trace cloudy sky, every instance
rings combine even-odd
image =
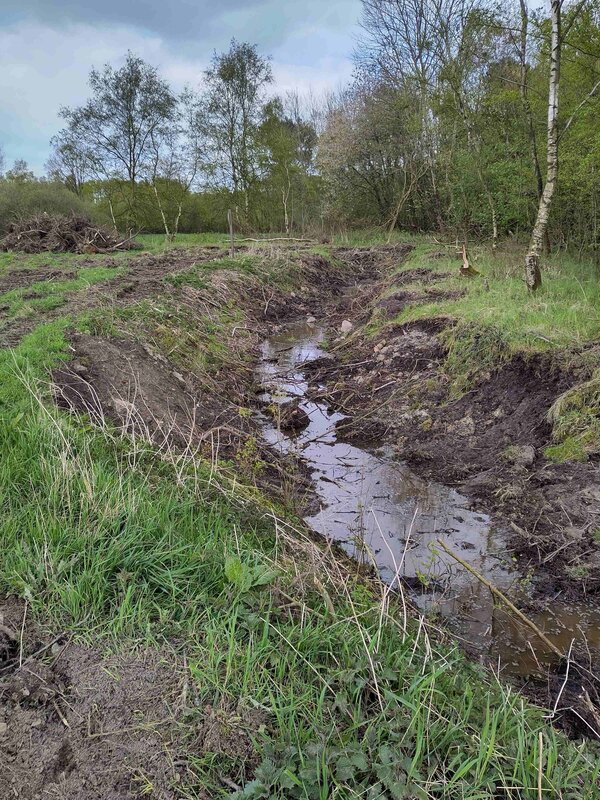
[[[118,65],[128,48],[159,68],[162,74],[178,88],[186,84],[197,85],[214,49],[225,50],[231,38],[257,43],[263,53],[272,55],[277,88],[319,91],[337,86],[349,77],[352,69],[350,59],[361,0],[134,0],[0,0],[3,21],[0,31],[0,142],[9,165],[17,158],[25,158],[36,173],[41,174],[49,152],[48,141],[61,125],[56,112],[61,105],[78,105],[87,97],[87,77],[91,66],[101,66],[108,61]]]

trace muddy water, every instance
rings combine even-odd
[[[542,672],[553,657],[543,644],[496,606],[488,589],[435,544],[440,538],[455,552],[514,599],[523,599],[531,583],[515,569],[507,551],[507,534],[454,489],[420,479],[386,450],[349,444],[338,439],[335,426],[345,416],[307,398],[308,385],[302,365],[323,355],[324,327],[302,323],[290,326],[264,341],[258,375],[263,390],[262,401],[280,404],[299,397],[299,407],[308,414],[309,425],[297,435],[287,435],[266,415],[260,415],[264,436],[271,445],[285,452],[296,452],[309,467],[320,502],[320,511],[304,520],[317,532],[340,543],[353,557],[375,564],[385,582],[410,586],[412,602],[429,614],[438,614],[452,631],[483,658],[499,662],[506,673],[524,676]],[[600,615],[579,606],[565,606],[556,599],[532,618],[565,653],[573,639],[586,641],[591,650],[600,649]]]

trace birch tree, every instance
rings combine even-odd
[[[552,199],[557,184],[559,164],[558,157],[558,114],[561,53],[561,16],[563,0],[551,0],[551,32],[550,55],[549,90],[547,120],[547,170],[545,183],[539,202],[536,220],[532,232],[528,252],[525,258],[525,277],[528,290],[534,293],[542,284],[540,264],[540,257],[547,231]]]
[[[260,55],[256,46],[232,40],[229,51],[214,55],[211,66],[204,74],[208,88],[206,101],[208,113],[208,132],[212,140],[216,167],[221,184],[228,184],[236,195],[241,196],[247,214],[249,206],[249,192],[256,180],[256,135],[260,122],[266,87],[274,80],[268,59]]]
[[[135,225],[139,216],[136,204],[138,183],[143,177],[153,159],[156,141],[167,134],[172,124],[177,104],[176,98],[168,84],[159,75],[157,69],[129,51],[122,67],[117,69],[107,64],[102,71],[92,69],[89,80],[91,97],[83,106],[76,108],[62,108],[60,114],[67,124],[67,128],[58,135],[58,141],[66,140],[76,144],[96,178],[106,181],[118,182],[124,188],[123,197],[129,209],[129,223]]]

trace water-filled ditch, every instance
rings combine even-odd
[[[385,442],[361,446],[339,440],[336,425],[345,416],[308,397],[309,387],[304,368],[308,362],[324,355],[325,327],[302,322],[287,326],[264,341],[257,376],[263,391],[261,401],[281,407],[297,399],[300,413],[304,412],[306,427],[296,432],[284,432],[277,423],[278,415],[259,414],[265,440],[280,451],[296,453],[308,466],[319,501],[319,510],[304,520],[312,529],[327,538],[337,540],[353,557],[375,564],[383,580],[396,585],[401,581],[413,604],[429,615],[438,614],[447,628],[487,661],[497,661],[506,675],[525,676],[543,673],[554,657],[545,644],[496,604],[489,589],[436,545],[439,539],[511,598],[517,601],[529,593],[534,577],[521,573],[511,561],[506,531],[489,516],[473,508],[471,502],[454,489],[421,479],[394,457]],[[573,639],[583,641],[587,647],[600,650],[600,613],[579,604],[566,604],[554,597],[529,616],[563,652],[567,652]]]

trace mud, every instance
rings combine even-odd
[[[27,800],[56,797],[72,800],[122,800],[139,796],[145,786],[153,786],[152,796],[162,800],[175,800],[179,794],[172,788],[186,771],[177,760],[182,743],[174,714],[180,705],[186,677],[181,665],[166,653],[148,650],[135,654],[104,657],[99,650],[76,645],[66,636],[51,637],[27,620],[27,610],[22,603],[9,599],[0,603],[1,623],[11,631],[10,654],[6,648],[6,634],[0,653],[0,797]]]
[[[169,441],[181,447],[196,441],[209,430],[222,433],[224,445],[233,424],[239,425],[239,406],[208,390],[191,372],[182,373],[148,345],[131,340],[71,333],[70,346],[75,360],[54,371],[53,378],[58,406],[74,411],[87,414],[96,425],[103,425],[109,420],[122,433],[154,443],[159,448]],[[222,387],[224,396],[228,387]]]
[[[445,320],[426,321],[388,328],[378,338],[360,343],[347,355],[361,366],[344,365],[345,353],[327,377],[332,402],[352,411],[352,419],[345,424],[348,436],[360,435],[364,419],[385,424],[387,435],[400,457],[424,476],[454,486],[506,520],[511,530],[511,546],[526,568],[534,568],[546,595],[560,592],[562,597],[578,600],[600,590],[600,548],[593,534],[600,521],[600,466],[597,461],[553,465],[544,458],[543,449],[552,443],[550,426],[545,417],[554,399],[580,379],[563,368],[564,360],[549,355],[515,358],[456,401],[449,399],[448,379],[442,371],[445,351],[436,334],[445,326]],[[323,380],[322,370],[314,377]]]
[[[29,268],[15,269],[0,276],[0,295],[16,289],[28,288],[31,284],[45,282],[65,281],[71,280],[77,277],[76,271],[71,269],[41,268]]]
[[[388,318],[394,317],[401,313],[406,307],[436,301],[457,299],[463,296],[467,292],[458,290],[450,291],[445,291],[433,288],[430,288],[421,293],[412,291],[396,291],[378,301],[376,308],[382,310]]]

